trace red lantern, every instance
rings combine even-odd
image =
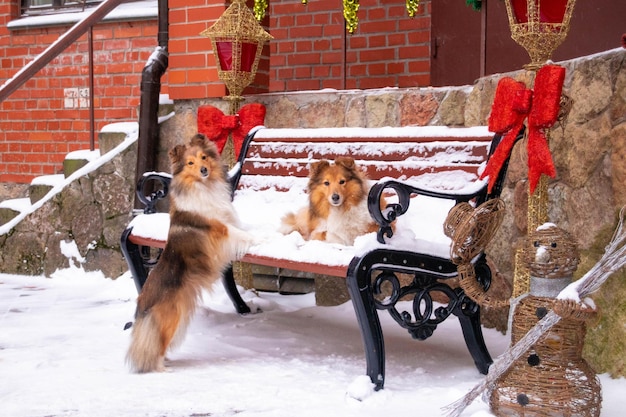
[[[199,35],[210,37],[218,64],[218,76],[226,85],[229,91],[229,99],[235,102],[242,101],[241,93],[254,79],[264,44],[273,37],[263,29],[256,20],[252,12],[246,5],[244,0],[233,0],[231,4],[214,24]]]
[[[569,22],[574,8],[575,0],[506,0],[506,4],[512,38],[527,50],[531,58],[531,63],[525,67],[529,69],[537,69],[549,60],[554,50],[560,45],[567,35],[569,28]]]
[[[233,68],[233,65],[236,60],[233,55],[233,41],[220,41],[216,43],[218,56],[220,67],[222,71],[228,71],[237,70],[247,72],[252,72],[254,65],[257,50],[259,45],[250,43],[241,43],[241,52],[239,60],[239,68]]]
[[[567,0],[557,0],[545,1],[540,5],[540,0],[534,0],[534,9],[539,12],[538,21],[544,23],[562,23],[564,19],[565,13],[567,6]],[[513,9],[517,23],[524,23],[528,22],[529,5],[527,0],[512,0]]]

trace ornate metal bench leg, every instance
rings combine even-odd
[[[231,265],[224,274],[222,279],[224,287],[236,310],[240,314],[246,314],[251,312],[249,306],[245,303],[240,294],[235,283],[232,265]]]
[[[483,374],[487,374],[490,366],[493,362],[484,341],[480,319],[480,307],[467,298],[460,306],[455,309],[454,313],[459,319],[466,344],[471,355],[479,372]]]
[[[148,272],[144,265],[140,247],[127,239],[132,231],[132,228],[128,228],[122,233],[121,240],[121,250],[126,260],[137,289],[138,293],[140,293],[147,278]]]
[[[350,295],[361,331],[365,349],[367,366],[366,372],[375,386],[376,390],[382,389],[384,385],[385,367],[384,342],[382,330],[374,302],[369,283],[369,268],[363,269],[362,258],[355,258],[352,262],[348,270],[347,277],[347,283]]]

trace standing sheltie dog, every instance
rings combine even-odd
[[[175,146],[169,153],[173,177],[170,187],[170,226],[166,245],[157,264],[150,274],[138,298],[132,333],[132,339],[126,359],[133,372],[164,371],[164,356],[169,348],[181,341],[203,290],[208,289],[221,278],[224,271],[232,261],[241,256],[253,242],[251,236],[238,228],[238,219],[231,202],[231,191],[224,166],[221,162],[215,145],[199,134],[193,137],[188,144]]]
[[[332,164],[325,159],[311,164],[308,183],[309,205],[294,213],[290,213],[282,218],[281,232],[285,234],[297,231],[307,240],[319,240],[347,245],[353,245],[356,237],[377,230],[378,226],[370,216],[367,205],[367,196],[369,189],[368,180],[364,173],[357,167],[352,157],[337,157]]]

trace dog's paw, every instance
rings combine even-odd
[[[271,239],[270,237],[266,236],[252,236],[250,240],[250,247],[255,246],[259,246],[268,243]]]
[[[248,239],[244,240],[239,240],[233,243],[231,250],[232,256],[234,260],[238,260],[245,256],[250,248],[250,247],[254,246],[252,239]]]

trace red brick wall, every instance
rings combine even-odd
[[[88,47],[86,34],[72,45],[7,99],[0,104],[0,182],[30,182],[34,176],[59,173],[62,168],[62,162],[68,152],[89,148],[90,139],[88,101],[69,97],[88,88]],[[147,60],[157,44],[157,20],[135,22],[102,23],[96,26],[93,31],[94,47],[94,97],[96,134],[103,125],[121,121],[137,121],[137,111],[139,103],[141,72]],[[0,83],[10,78],[67,30],[70,26],[9,30],[6,25],[18,12],[17,7],[18,1],[4,1],[0,6]],[[162,92],[168,92],[166,85]]]
[[[430,0],[421,0],[416,18],[407,17],[404,0],[360,0],[360,23],[354,35],[345,34],[341,0],[310,0],[305,6],[298,0],[270,0],[268,15],[263,23],[275,39],[266,45],[255,82],[243,94],[305,90],[424,86],[430,84]],[[68,89],[78,92],[88,86],[87,45],[84,36],[0,105],[0,182],[28,182],[35,176],[60,172],[64,157],[69,151],[89,148],[89,110],[77,100],[78,108],[66,108]],[[139,102],[141,70],[157,44],[157,20],[99,24],[94,31],[96,132],[105,124],[120,121],[136,121]],[[164,78],[162,92],[177,100],[224,96],[228,92],[217,76],[216,65],[209,39],[198,34],[212,25],[231,2],[224,0],[169,0],[169,68]],[[10,30],[5,25],[18,14],[17,0],[0,0],[0,82],[9,78],[69,27]]]
[[[415,18],[408,17],[404,0],[361,0],[358,15],[361,22],[353,35],[345,34],[341,0],[309,0],[306,6],[299,1],[285,1],[269,0],[268,17],[264,23],[274,38],[266,48],[254,85],[245,90],[243,94],[335,88],[339,89],[426,86],[430,84],[430,1],[422,0]],[[228,2],[205,0],[170,0],[170,41],[169,45],[170,59],[169,79],[170,97],[174,99],[198,99],[223,96],[228,92],[217,76],[216,64],[209,39],[200,37],[199,33],[211,26],[228,6]]]
[[[226,94],[226,90],[223,84],[218,80],[215,60],[211,52],[211,43],[208,38],[200,37],[199,33],[208,28],[212,23],[216,21],[226,8],[223,2],[207,0],[169,0],[169,66],[170,98],[175,99],[198,99],[208,97],[219,97]]]
[[[430,1],[422,0],[415,18],[408,17],[405,6],[405,0],[361,0],[358,13],[359,25],[354,34],[345,34],[341,4],[340,0],[309,0],[306,6],[297,1],[270,1],[270,32],[275,38],[270,45],[270,81],[269,88],[271,92],[321,89],[325,88],[348,89],[365,89],[369,88],[426,86],[430,84]]]

